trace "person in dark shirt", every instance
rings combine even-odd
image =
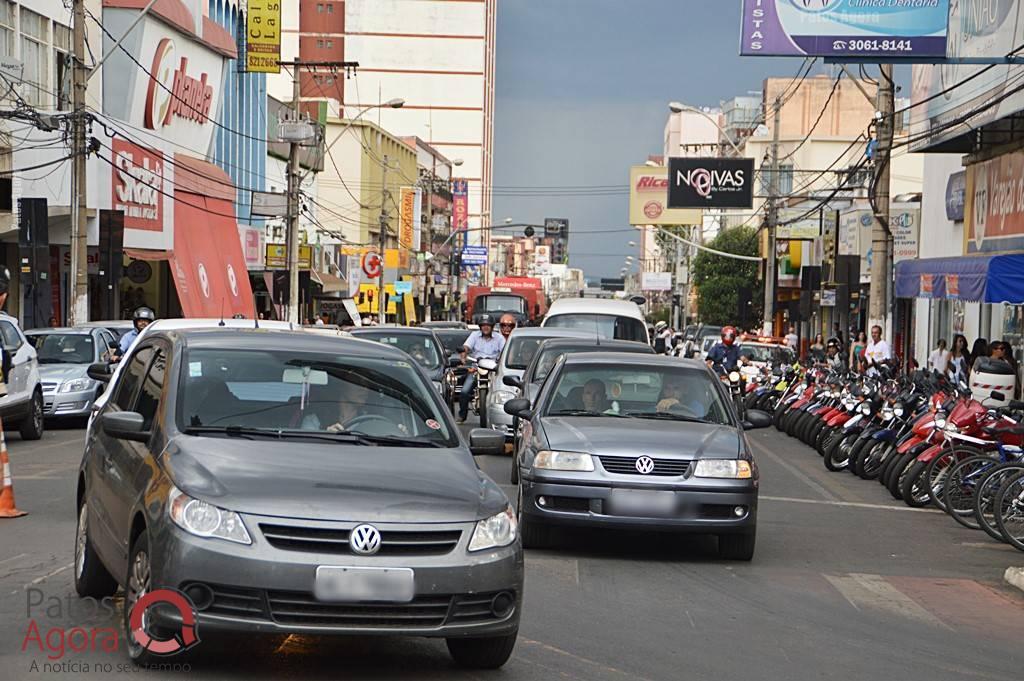
[[[721,332],[721,341],[715,344],[709,352],[706,359],[707,365],[719,374],[723,375],[736,369],[739,361],[740,353],[738,346],[736,346],[735,341],[738,334],[735,328],[731,326],[724,326]]]

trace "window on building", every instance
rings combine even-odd
[[[0,0],[0,55],[11,56],[15,54],[15,17],[16,5],[9,0]],[[7,103],[14,100],[10,93],[10,84],[5,81],[0,80],[0,102]]]
[[[71,71],[68,59],[71,52],[71,29],[54,21],[53,26],[54,60],[55,66],[55,78],[54,83],[57,96],[56,106],[58,110],[69,110],[71,95]]]
[[[785,195],[792,193],[793,189],[794,171],[794,167],[791,165],[779,165],[779,190],[780,194]]]
[[[20,18],[21,42],[21,59],[24,65],[22,95],[28,105],[41,107],[51,103],[49,92],[48,46],[49,20],[43,16],[22,7]]]

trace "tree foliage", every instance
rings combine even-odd
[[[701,321],[713,325],[741,325],[747,328],[759,325],[762,319],[763,297],[763,284],[759,279],[759,263],[752,261],[744,261],[700,251],[693,262],[693,281],[697,288],[698,310]],[[715,250],[740,255],[759,256],[758,230],[752,227],[738,227],[722,231],[707,245]],[[740,311],[739,302],[741,293],[750,294],[749,312],[745,318]]]

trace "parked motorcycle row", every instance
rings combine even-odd
[[[933,506],[946,512],[960,525],[983,532],[1024,552],[1024,402],[1009,401],[998,391],[980,400],[964,383],[954,385],[940,375],[921,372],[900,376],[890,374],[871,377],[798,366],[774,367],[746,382],[745,406],[772,412],[775,427],[815,449],[830,472],[848,472],[864,480],[876,480],[896,498],[913,507]]]

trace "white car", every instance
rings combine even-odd
[[[7,394],[0,399],[0,418],[5,432],[18,430],[23,440],[40,440],[44,431],[44,402],[36,350],[28,341],[18,324],[17,319],[4,313],[0,313],[0,335],[2,339],[4,352],[9,355],[11,361],[6,384]]]

